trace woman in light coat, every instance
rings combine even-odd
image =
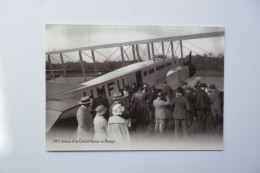
[[[94,139],[97,140],[103,140],[107,139],[107,121],[104,117],[105,112],[106,114],[107,108],[105,106],[101,105],[100,105],[95,109],[96,113],[96,116],[95,116],[93,124],[94,124],[94,132],[95,130]]]
[[[118,143],[128,143],[130,140],[128,128],[127,121],[123,118],[121,116],[124,110],[124,108],[121,104],[117,104],[113,106],[112,111],[113,116],[110,117],[108,123],[108,138],[111,140],[115,140],[117,144]]]

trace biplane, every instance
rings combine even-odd
[[[55,54],[60,56],[64,69],[64,73],[66,73],[65,66],[63,59],[63,54],[70,52],[78,52],[82,68],[83,76],[86,79],[85,69],[82,57],[83,51],[90,51],[92,56],[93,64],[95,68],[95,74],[99,73],[96,67],[95,50],[102,49],[112,48],[116,47],[120,49],[121,55],[122,67],[80,84],[69,90],[54,94],[46,98],[46,132],[50,131],[50,130],[57,120],[72,117],[76,115],[76,111],[79,105],[78,102],[81,97],[85,95],[93,96],[93,98],[97,97],[98,92],[102,92],[106,98],[110,101],[114,93],[124,88],[124,86],[134,83],[140,84],[141,83],[157,86],[165,80],[172,86],[176,85],[180,82],[192,76],[196,72],[196,68],[192,64],[191,55],[188,63],[180,63],[174,54],[174,42],[178,41],[180,46],[181,58],[183,58],[182,41],[184,40],[217,37],[224,36],[224,31],[222,32],[216,32],[177,36],[153,39],[110,44],[72,49],[62,50],[50,52],[46,52],[50,67],[52,77],[55,78],[54,71],[51,66],[51,56]],[[125,59],[126,53],[124,47],[128,46],[132,48],[132,55],[136,62],[132,64],[126,65]],[[139,45],[143,45],[147,46],[147,52],[148,60],[143,60],[139,52]],[[154,43],[160,43],[162,47],[162,54],[158,56],[154,52]],[[171,54],[170,56],[166,56],[164,50],[164,43],[169,42],[169,47]]]

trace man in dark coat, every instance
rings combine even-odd
[[[193,90],[190,86],[186,86],[186,88],[184,92],[184,94],[188,99],[189,104],[191,109],[187,114],[187,126],[188,128],[192,125],[194,118],[195,101],[195,95]]]
[[[109,108],[109,104],[108,99],[103,96],[103,93],[100,93],[99,91],[98,96],[98,97],[93,100],[92,106],[92,110],[95,110],[98,106],[102,105],[106,107],[108,110]],[[104,117],[107,121],[109,117],[109,116],[108,112],[107,111],[104,115]]]
[[[156,86],[152,86],[150,92],[148,94],[148,99],[147,97],[148,103],[148,109],[149,113],[149,117],[152,121],[154,118],[154,114],[155,108],[154,110],[153,102],[157,97],[158,93],[156,88],[154,87]]]
[[[218,120],[219,120],[221,115],[222,115],[221,112],[221,107],[220,109],[221,102],[220,98],[219,93],[216,88],[214,84],[211,84],[209,88],[210,88],[211,92],[209,95],[210,100],[210,104],[212,115],[214,127],[216,128]]]
[[[187,97],[184,96],[184,92],[183,88],[179,87],[178,87],[176,91],[176,97],[173,99],[171,103],[175,106],[173,114],[173,118],[175,119],[175,128],[174,132],[175,136],[177,136],[179,128],[179,124],[181,124],[183,132],[183,136],[186,136],[186,122],[187,112],[190,111],[190,106]]]
[[[200,84],[196,86],[195,97],[195,108],[197,112],[197,114],[199,129],[201,131],[205,131],[206,129],[206,120],[207,116],[206,114],[209,104],[209,99],[207,93],[201,88],[205,88],[205,86],[201,84]]]
[[[135,109],[133,114],[135,115],[136,119],[136,123],[137,127],[139,124],[140,126],[144,125],[144,123],[148,120],[147,113],[147,98],[145,93],[143,93],[141,86],[138,91],[135,93],[133,95],[131,100],[134,104],[135,105]]]
[[[169,96],[170,95],[172,91],[171,92],[171,87],[168,85],[166,81],[165,80],[163,87],[162,86],[163,93],[164,93]]]

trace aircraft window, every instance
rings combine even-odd
[[[144,71],[144,76],[147,76],[147,71]]]

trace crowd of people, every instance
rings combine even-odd
[[[81,104],[77,112],[76,118],[77,116],[78,126],[76,136],[81,139],[89,135],[92,128],[94,131],[94,140],[102,140],[106,139],[115,140],[118,142],[129,142],[131,134],[137,133],[140,135],[144,132],[150,130],[151,133],[162,134],[166,131],[172,131],[175,136],[181,136],[188,137],[187,130],[193,126],[192,133],[206,133],[209,122],[214,129],[223,124],[223,92],[218,91],[214,84],[210,84],[209,86],[205,83],[197,81],[195,86],[191,87],[185,82],[178,85],[177,89],[173,89],[165,82],[161,89],[146,84],[125,86],[123,90],[117,92],[113,95],[112,104],[109,104],[108,99],[103,96],[103,93],[98,93],[98,98],[82,97],[79,103]],[[192,125],[197,124],[196,127]]]

